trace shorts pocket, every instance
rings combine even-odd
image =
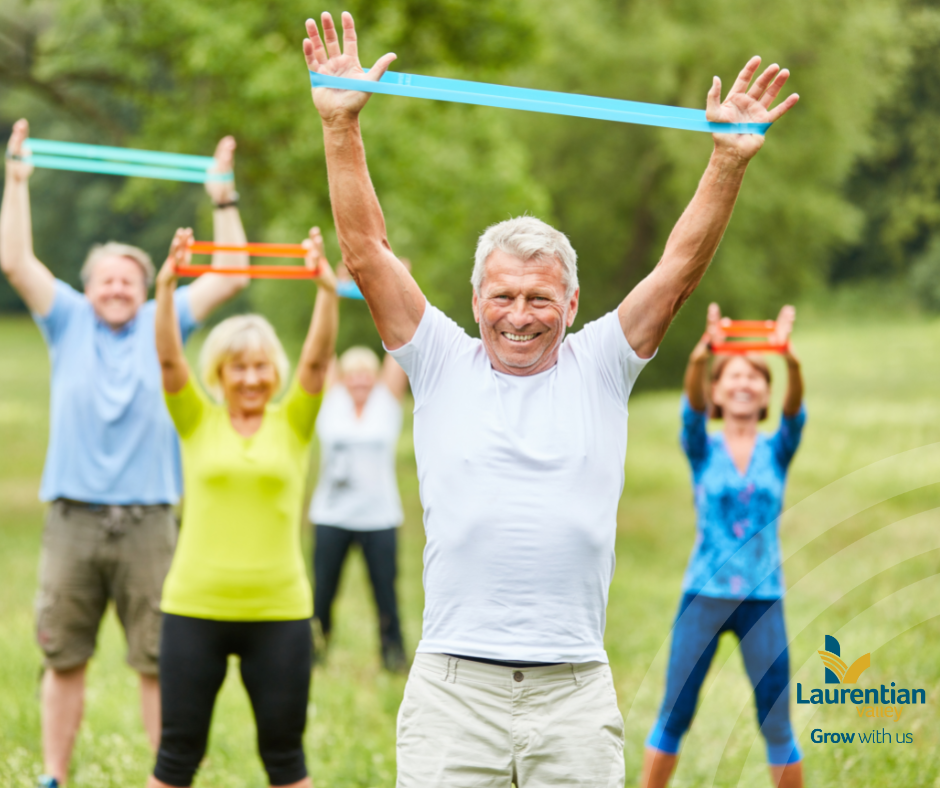
[[[36,635],[37,643],[47,659],[53,659],[61,652],[64,639],[62,628],[62,618],[56,603],[56,596],[54,592],[40,590],[35,601]]]
[[[623,717],[619,709],[616,691],[612,675],[608,669],[604,674],[601,680],[605,686],[605,693],[610,705],[610,719],[605,726],[619,741],[622,747],[625,734]]]

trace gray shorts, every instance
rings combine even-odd
[[[158,671],[158,653],[161,616],[159,607],[163,581],[171,563],[177,532],[176,520],[170,505],[140,506],[92,506],[57,500],[48,509],[40,558],[39,589],[36,602],[37,640],[45,656],[45,666],[61,671],[84,665],[94,653],[99,625],[110,598],[114,601],[128,644],[127,662],[137,672],[155,676]]]

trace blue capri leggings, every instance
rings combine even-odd
[[[782,600],[739,600],[718,598],[686,593],[681,602],[673,631],[665,695],[658,719],[647,740],[648,746],[673,754],[678,752],[682,737],[688,729],[694,714],[700,689],[716,651],[720,635],[727,631],[733,632],[740,641],[745,667],[753,685],[759,725],[766,742],[768,762],[775,766],[801,761],[801,754],[792,732],[789,716],[789,661]]]

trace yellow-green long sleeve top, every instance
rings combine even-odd
[[[310,445],[322,396],[307,394],[295,379],[282,402],[267,405],[260,428],[248,438],[234,430],[226,407],[210,401],[190,379],[179,393],[165,395],[168,408],[180,436],[183,462],[184,498],[180,538],[163,590],[161,609],[167,613],[207,619],[243,621],[304,619],[312,616],[312,595],[301,550],[300,524]]]

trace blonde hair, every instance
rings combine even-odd
[[[106,257],[123,257],[131,260],[139,266],[144,274],[147,289],[151,286],[155,277],[155,269],[150,256],[144,250],[131,245],[110,241],[104,244],[96,244],[89,250],[80,272],[80,277],[83,284],[87,284],[91,277],[95,265]]]
[[[224,398],[220,377],[221,368],[228,359],[247,350],[259,349],[266,353],[276,369],[278,390],[286,384],[289,376],[289,363],[282,345],[270,323],[262,315],[246,314],[231,317],[219,323],[209,334],[200,352],[200,371],[202,381],[206,389],[220,403]]]
[[[378,357],[370,348],[363,346],[355,346],[349,348],[339,357],[337,362],[338,370],[341,376],[354,372],[366,371],[378,376],[380,368],[380,363]]]

